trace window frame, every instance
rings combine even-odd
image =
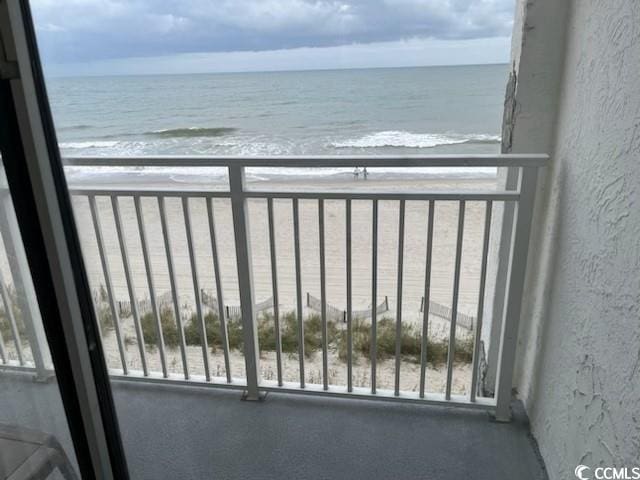
[[[0,149],[9,187],[35,290],[66,416],[82,478],[129,479],[111,388],[85,268],[47,96],[30,8],[27,0],[0,0],[0,112]]]

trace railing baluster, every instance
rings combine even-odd
[[[0,333],[0,360],[2,360],[2,363],[5,364],[7,363],[7,357],[5,351],[5,343],[1,331]]]
[[[178,332],[178,338],[182,359],[184,376],[187,380],[190,378],[187,359],[183,325],[180,310],[179,298],[176,283],[175,274],[175,270],[172,252],[170,236],[167,223],[165,201],[165,197],[158,197],[158,203],[165,250],[167,261],[169,278],[175,319]]]
[[[149,254],[148,249],[147,237],[143,211],[141,205],[141,200],[139,196],[135,196],[134,201],[143,257],[150,298],[150,302],[152,313],[155,319],[159,353],[160,355],[161,367],[164,378],[168,378],[166,355],[164,339],[161,322],[160,312],[158,308],[153,276],[152,265]]]
[[[11,333],[15,346],[18,359],[21,366],[25,365],[21,341],[14,314],[11,301],[7,291],[4,279],[0,272],[0,292],[5,312],[5,318],[9,323]]]
[[[427,237],[426,255],[425,278],[425,285],[423,301],[423,315],[421,345],[421,362],[420,383],[419,392],[420,398],[424,398],[425,394],[426,371],[427,363],[428,333],[430,302],[431,276],[432,255],[433,241],[434,211],[434,201],[429,201]]]
[[[128,370],[119,317],[115,304],[115,299],[110,270],[108,263],[98,211],[96,204],[95,196],[88,196],[90,211],[94,228],[100,258],[108,296],[110,310],[113,323],[124,376],[128,374]]]
[[[272,283],[273,310],[274,316],[275,341],[277,368],[277,379],[279,387],[283,385],[282,372],[282,358],[281,335],[279,312],[278,279],[277,272],[276,244],[275,233],[273,203],[273,198],[267,199],[270,252]]]
[[[325,247],[325,227],[324,204],[324,200],[318,199],[319,226],[319,243],[320,265],[320,279],[321,301],[322,346],[323,360],[323,389],[328,390],[328,347],[327,318],[326,280]]]
[[[460,276],[464,226],[465,208],[465,200],[461,200],[459,204],[457,236],[453,290],[449,340],[448,347],[447,370],[445,398],[450,401],[451,393],[454,359],[455,353],[456,329]]]
[[[400,200],[399,215],[398,251],[397,293],[396,323],[395,361],[395,395],[399,397],[400,389],[401,348],[402,344],[402,305],[403,283],[403,268],[404,246],[405,214],[405,200]]]
[[[373,200],[372,213],[372,276],[371,323],[371,349],[371,393],[376,394],[376,379],[377,345],[377,255],[378,233],[378,200]]]
[[[202,309],[200,288],[198,278],[196,257],[193,242],[193,237],[191,217],[189,207],[188,198],[183,196],[182,201],[183,212],[190,265],[192,276],[192,280],[196,310],[196,314],[199,325],[201,340],[201,344],[206,382],[211,380],[208,352],[208,341],[206,335],[206,327]]]
[[[531,224],[533,213],[538,172],[535,167],[521,167],[519,182],[520,199],[516,205],[516,217],[512,239],[509,270],[508,272],[506,306],[502,323],[501,342],[498,365],[498,382],[496,390],[496,421],[509,421],[512,390],[513,373],[525,278]]]
[[[299,365],[300,387],[305,389],[304,354],[304,325],[303,312],[302,293],[301,270],[300,240],[299,223],[299,211],[298,198],[292,199],[293,205],[294,248],[295,264],[296,292],[298,331],[298,345]]]
[[[242,314],[244,353],[246,371],[247,391],[244,397],[247,400],[260,400],[259,385],[260,381],[258,336],[255,309],[251,249],[249,227],[249,219],[247,199],[245,195],[244,176],[244,168],[240,166],[229,166],[229,181],[234,229],[240,299]]]
[[[352,327],[352,315],[353,313],[352,300],[352,230],[351,219],[352,215],[351,204],[351,200],[347,198],[346,203],[346,279],[347,311],[346,315],[347,323],[347,388],[348,392],[353,392],[353,376],[352,353],[353,348]]]
[[[479,355],[483,317],[486,276],[490,235],[490,230],[492,211],[492,201],[487,201],[485,208],[485,216],[483,242],[479,292],[479,297],[477,315],[475,328],[474,345],[472,361],[471,378],[470,401],[476,402],[479,361]]]
[[[148,372],[143,334],[141,326],[136,294],[131,273],[127,246],[122,226],[118,197],[112,194],[111,200],[117,234],[125,276],[127,284],[129,297],[131,305],[131,311],[134,323],[143,372],[144,376],[148,376]]]
[[[232,382],[230,363],[228,334],[225,311],[223,297],[223,293],[221,276],[219,262],[218,248],[213,207],[213,198],[207,199],[207,211],[213,263],[215,281],[216,285],[216,291],[218,306],[218,314],[220,323],[221,335],[221,342],[223,347],[223,351],[227,384]]]

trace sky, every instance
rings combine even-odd
[[[46,72],[52,76],[79,75],[181,73],[383,67],[501,63],[508,62],[515,0],[32,0],[31,4],[41,53]]]

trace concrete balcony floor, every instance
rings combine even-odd
[[[526,419],[517,407],[513,422],[506,424],[493,423],[486,412],[449,408],[278,394],[269,394],[265,402],[245,402],[240,400],[240,392],[206,388],[115,382],[113,390],[128,462],[133,479],[370,479],[420,478],[429,479],[547,479],[546,474],[529,431]],[[41,405],[59,404],[55,384],[38,384],[15,375],[0,374],[0,415],[5,423],[11,416],[19,423],[37,428],[28,412],[11,412],[29,407],[29,402],[20,401],[34,394]],[[59,430],[61,420],[55,419]]]

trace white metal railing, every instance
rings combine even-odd
[[[258,399],[262,391],[278,391],[344,395],[365,399],[378,398],[417,402],[474,406],[495,410],[498,418],[508,418],[517,335],[529,237],[538,171],[548,160],[547,155],[503,155],[255,157],[246,158],[203,157],[66,158],[66,166],[145,167],[225,167],[228,172],[228,190],[207,189],[181,190],[167,188],[71,187],[70,195],[88,198],[122,368],[114,374],[115,378],[159,382],[187,382],[244,389],[248,399]],[[280,191],[247,189],[245,183],[245,167],[309,168],[309,167],[507,167],[520,169],[518,190],[382,191]],[[478,363],[493,202],[513,202],[516,206],[517,218],[511,247],[509,276],[498,368],[499,382],[494,399],[478,396]],[[435,204],[442,201],[458,202],[458,219],[445,393],[435,394],[426,391],[427,341],[431,287],[430,283],[433,247]],[[400,390],[405,206],[408,201],[426,202],[428,206],[425,282],[423,299],[419,389],[417,393]],[[459,302],[462,248],[466,204],[471,201],[486,203],[478,308],[475,322],[470,393],[464,396],[451,394]],[[399,202],[397,269],[395,372],[394,389],[386,392],[377,387],[377,345],[376,332],[378,313],[378,201],[394,200]],[[347,377],[345,387],[329,385],[327,322],[325,226],[325,200],[342,200],[345,208]],[[370,384],[367,388],[353,386],[353,353],[352,204],[356,199],[372,203],[371,309]],[[250,198],[266,201],[272,293],[276,339],[277,382],[260,379],[258,336],[249,238],[247,202]],[[308,384],[305,378],[304,321],[300,247],[300,219],[299,204],[300,200],[316,200],[318,208],[320,287],[320,315],[322,323],[322,385]],[[293,214],[293,234],[298,342],[299,382],[283,382],[282,353],[274,212],[274,199],[290,200]],[[245,378],[234,378],[231,370],[229,344],[212,201],[218,197],[230,200],[234,234],[245,364]],[[200,331],[204,377],[192,375],[189,368],[182,319],[180,314],[173,252],[167,221],[165,202],[168,197],[181,199],[197,320]],[[197,268],[189,201],[196,198],[206,200],[210,249],[212,258],[226,378],[212,377],[209,361],[206,330]],[[177,323],[183,370],[180,378],[169,372],[148,241],[148,233],[140,202],[143,197],[157,200],[175,319]],[[105,247],[97,197],[110,198],[141,361],[142,372],[127,369],[126,351]],[[127,237],[123,231],[119,200],[124,197],[133,198],[148,290],[148,296],[156,325],[161,372],[150,371],[146,358],[138,305],[139,298],[132,278]]]

